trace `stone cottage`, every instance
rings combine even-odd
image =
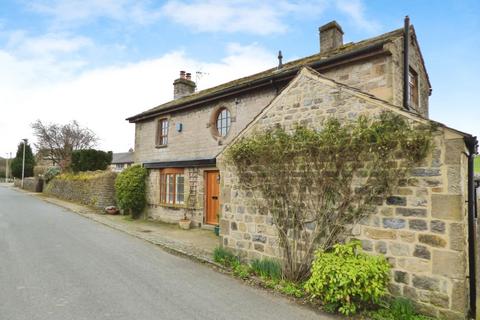
[[[174,100],[128,118],[135,126],[135,162],[149,169],[146,213],[151,218],[176,223],[186,212],[198,228],[220,223],[221,245],[240,251],[249,258],[279,255],[274,226],[269,218],[257,213],[237,184],[234,170],[223,161],[223,151],[238,138],[279,124],[287,128],[300,121],[319,129],[326,117],[336,117],[342,120],[354,119],[362,114],[375,115],[386,110],[398,113],[413,121],[427,123],[431,87],[414,29],[406,20],[405,27],[364,41],[343,44],[343,29],[334,21],[320,27],[320,52],[311,56],[283,64],[280,55],[276,68],[197,92],[189,74],[182,71],[174,84]],[[387,255],[393,267],[392,293],[412,298],[424,313],[443,316],[450,319],[464,319],[468,311],[474,308],[474,271],[471,220],[475,214],[473,204],[473,156],[476,152],[476,138],[440,124],[439,134],[435,135],[435,148],[429,160],[421,167],[414,169],[408,184],[386,200],[370,218],[353,229],[354,237],[361,239],[366,250]]]

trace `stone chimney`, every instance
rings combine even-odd
[[[336,21],[332,21],[319,28],[320,42],[320,52],[322,53],[330,51],[338,48],[343,45],[343,32],[341,27]]]
[[[187,73],[184,71],[180,71],[180,77],[174,81],[173,86],[174,84],[174,99],[177,99],[191,94],[195,92],[196,84],[191,79],[191,73]]]

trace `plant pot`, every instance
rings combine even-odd
[[[179,224],[180,228],[186,230],[190,229],[191,221],[192,220],[186,219],[181,219],[180,221],[179,219]]]
[[[117,208],[113,206],[110,206],[105,208],[105,212],[108,214],[115,215],[119,213],[117,212],[119,212]]]
[[[216,225],[214,228],[214,232],[216,236],[219,236],[220,229],[219,225]]]

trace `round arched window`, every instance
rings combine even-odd
[[[231,124],[231,118],[229,110],[225,108],[223,108],[218,111],[217,116],[216,123],[216,127],[218,134],[222,137],[226,136],[230,128]]]

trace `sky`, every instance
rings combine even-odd
[[[0,0],[0,158],[15,150],[23,137],[35,142],[30,124],[39,119],[47,123],[66,123],[74,120],[95,132],[99,139],[97,149],[125,152],[134,146],[134,126],[124,119],[173,99],[173,81],[182,69],[192,73],[200,90],[276,66],[278,50],[282,50],[285,62],[319,52],[318,27],[334,19],[343,27],[344,43],[358,41],[402,27],[404,16],[408,14],[416,31],[433,89],[430,99],[430,118],[462,131],[480,136],[480,11],[480,0],[315,0],[298,1],[294,0],[166,1],[142,0]]]

